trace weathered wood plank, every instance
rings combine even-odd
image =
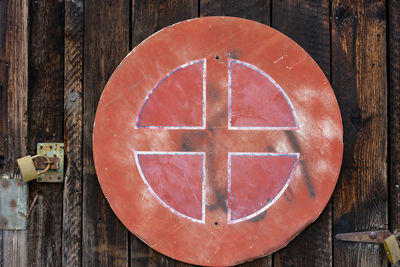
[[[5,163],[5,151],[7,131],[7,90],[8,68],[8,64],[4,61],[0,61],[0,119],[0,169],[1,171],[4,167]],[[1,44],[2,47],[4,47],[4,44]],[[0,14],[4,16],[7,14]],[[5,57],[0,57],[3,58]]]
[[[26,154],[27,119],[27,113],[28,65],[28,3],[23,0],[9,0],[2,3],[2,12],[7,17],[1,17],[1,26],[4,44],[0,50],[2,51],[0,61],[2,65],[1,79],[7,98],[6,102],[2,99],[2,103],[7,103],[7,112],[1,116],[2,120],[6,120],[7,130],[4,142],[4,164],[3,173],[5,173],[5,178],[19,178],[17,164],[15,159]]]
[[[30,10],[29,67],[29,135],[28,152],[32,154],[36,154],[36,143],[44,141],[63,141],[63,58],[64,26],[64,1],[34,1],[30,6]]]
[[[228,16],[239,17],[257,21],[264,24],[270,25],[271,0],[249,0],[245,1],[227,0],[200,0],[200,16]]]
[[[15,159],[26,154],[27,117],[28,102],[27,104],[28,86],[28,2],[25,0],[9,0],[0,2],[0,109],[0,144],[0,177],[17,179],[21,179],[17,171],[17,165]],[[0,232],[0,266],[27,266],[27,235],[26,231],[13,231],[5,230]]]
[[[84,2],[85,21],[84,26],[84,105],[83,128],[83,225],[82,248],[82,266],[129,266],[128,232],[112,211],[101,190],[96,175],[92,153],[92,145],[93,123],[98,101],[106,83],[114,70],[129,51],[129,0],[105,1],[88,0]]]
[[[4,167],[5,149],[5,145],[7,133],[7,81],[8,65],[5,61],[6,52],[5,48],[7,23],[7,7],[8,1],[1,1],[0,4],[0,173]]]
[[[83,21],[84,17],[83,8],[83,1],[79,0],[65,0],[65,27],[64,72],[64,107],[65,139],[65,152],[67,163],[65,170],[64,190],[63,199],[63,224],[62,247],[62,262],[63,266],[81,266],[82,258],[82,250],[81,246],[82,240],[82,134],[83,126],[82,122],[83,108]]]
[[[169,25],[198,16],[198,1],[196,0],[191,1],[179,0],[172,0],[164,1],[160,0],[152,1],[146,1],[142,0],[136,1],[132,0],[132,48],[133,48],[145,39],[145,38]]]
[[[344,127],[344,156],[341,175],[333,197],[333,234],[340,233],[388,228],[387,165],[387,95],[386,48],[386,18],[385,1],[364,1],[334,0],[332,4],[332,83],[340,105]],[[334,239],[334,266],[387,266],[387,261],[382,248],[378,245],[343,242]]]
[[[63,142],[63,89],[64,71],[63,67],[64,17],[64,1],[31,1],[29,14],[30,18],[29,59],[29,109],[28,154],[36,154],[36,143],[41,142]],[[42,184],[30,182],[30,202],[39,194],[38,200],[32,211],[28,224],[28,239],[29,243],[28,260],[31,266],[61,266],[62,212],[62,184]]]
[[[389,224],[392,231],[400,231],[400,1],[390,0],[388,2],[388,35],[388,42],[389,84],[389,89],[390,95],[389,99],[390,107],[390,119],[389,123],[390,135],[390,188],[389,192],[390,196],[390,220]]]
[[[328,79],[330,79],[330,6],[329,0],[307,1],[273,1],[272,10],[272,26],[283,33],[290,37],[307,51],[319,65]],[[311,225],[302,232],[285,248],[274,254],[274,260],[275,266],[332,266],[332,237],[331,233],[332,215],[332,207],[330,201],[320,217]]]
[[[159,0],[155,1],[145,1],[132,1],[132,44],[133,48],[146,38],[155,32],[165,27],[175,23],[181,21],[196,17],[198,16],[198,1],[173,0],[163,1]],[[133,235],[130,233],[131,260],[130,258],[131,266],[190,266],[187,264],[181,263],[167,257],[153,250]]]
[[[296,42],[310,54],[323,71],[326,77],[330,80],[330,9],[329,11],[330,5],[329,0],[307,1],[291,1],[289,0],[279,1],[274,0],[272,4],[272,26],[294,40]]]

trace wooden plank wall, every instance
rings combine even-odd
[[[0,110],[0,177],[11,179],[20,179],[17,169],[15,158],[23,156],[27,153],[26,144],[28,125],[28,47],[28,4],[27,0],[11,0],[0,2],[0,102],[1,105]],[[7,266],[26,266],[28,249],[27,244],[27,231],[0,231],[0,265]]]
[[[387,61],[388,59],[389,87],[389,145],[389,172],[389,194],[390,198],[389,207],[389,228],[393,231],[400,231],[400,1],[392,0],[388,0],[388,25],[387,23],[388,30],[388,53]]]
[[[100,0],[31,0],[0,0],[0,177],[19,178],[14,159],[27,153],[34,154],[37,142],[65,142],[66,154],[65,184],[48,184],[30,183],[30,200],[38,199],[29,218],[27,231],[0,231],[0,266],[190,266],[157,253],[127,231],[112,212],[98,184],[92,156],[92,127],[98,100],[107,81],[116,67],[129,51],[146,38],[162,28],[179,21],[197,17],[222,15],[248,18],[271,26],[284,33],[302,46],[315,60],[331,82],[338,100],[343,118],[345,147],[342,170],[333,197],[318,220],[303,231],[285,248],[267,257],[243,264],[242,266],[388,266],[382,247],[378,245],[346,243],[333,239],[336,233],[381,229],[400,230],[400,35],[400,5],[398,0],[318,0],[312,1],[290,0]]]
[[[386,7],[384,1],[333,1],[332,6],[332,68],[332,84],[339,100],[344,123],[345,156],[343,161],[341,178],[334,193],[334,220],[333,227],[334,233],[388,228],[388,185],[387,166],[388,126],[387,113],[388,109],[386,45]],[[349,266],[386,266],[386,261],[384,253],[378,245],[354,243],[347,243],[334,241],[334,261]]]
[[[29,6],[29,56],[28,113],[28,135],[27,147],[28,153],[32,155],[36,154],[36,143],[41,142],[63,142],[64,136],[63,104],[64,76],[63,62],[64,56],[64,2],[47,0],[45,1],[30,1]],[[62,214],[62,200],[63,184],[30,183],[30,202],[37,196],[37,201],[29,219],[28,230],[28,240],[35,240],[39,242],[31,242],[28,251],[28,261],[31,266],[57,266],[61,265]]]

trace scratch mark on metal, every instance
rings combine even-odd
[[[288,56],[286,55],[288,54],[284,55],[277,59],[273,62],[275,64],[280,61],[284,59],[284,58]]]
[[[290,70],[297,65],[302,62],[305,61],[305,58],[304,58],[300,60],[294,64],[289,67],[290,66],[285,66],[286,68]]]

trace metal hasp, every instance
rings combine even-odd
[[[386,254],[388,258],[391,263],[397,263],[400,259],[400,248],[397,239],[400,235],[400,233],[393,234],[388,230],[377,230],[375,231],[355,232],[338,234],[334,237],[338,240],[352,242],[357,242],[377,244],[381,244],[383,243]]]
[[[352,242],[372,243],[379,244],[383,242],[383,240],[391,235],[391,232],[387,230],[378,230],[376,231],[355,232],[338,234],[334,237],[338,240]]]
[[[50,169],[46,172],[38,175],[37,182],[56,183],[62,183],[64,174],[64,143],[37,143],[37,155],[46,155],[52,163]],[[44,169],[47,163],[40,159],[36,159],[34,163],[37,169]]]
[[[24,182],[28,182],[35,179],[39,177],[39,175],[44,173],[48,171],[53,163],[52,163],[46,155],[39,155],[31,156],[29,155],[24,157],[17,159],[17,163],[19,167],[20,172]],[[39,160],[37,159],[42,159],[44,163],[46,163],[45,167],[40,171],[37,171],[37,168],[34,163],[34,160]]]
[[[296,43],[281,33],[265,25],[250,20],[228,17],[204,17],[181,22],[162,30],[151,36],[129,53],[112,75],[104,90],[98,105],[93,132],[93,149],[95,166],[100,185],[115,214],[128,229],[155,250],[178,260],[198,265],[217,266],[230,266],[270,254],[286,245],[301,231],[318,217],[328,202],[336,183],[341,165],[343,146],[343,130],[339,107],[329,82],[313,59]]]
[[[0,230],[22,230],[26,229],[27,215],[28,187],[22,180],[16,179],[8,179],[0,178]]]

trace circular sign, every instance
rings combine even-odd
[[[96,169],[101,187],[116,215],[129,230],[155,250],[178,260],[199,265],[232,265],[269,254],[283,247],[303,229],[319,216],[332,194],[340,169],[343,149],[340,111],[330,84],[318,66],[304,50],[289,38],[268,26],[244,19],[225,17],[208,17],[185,21],[166,28],[146,39],[125,58],[109,80],[99,103],[95,120],[93,148]]]

